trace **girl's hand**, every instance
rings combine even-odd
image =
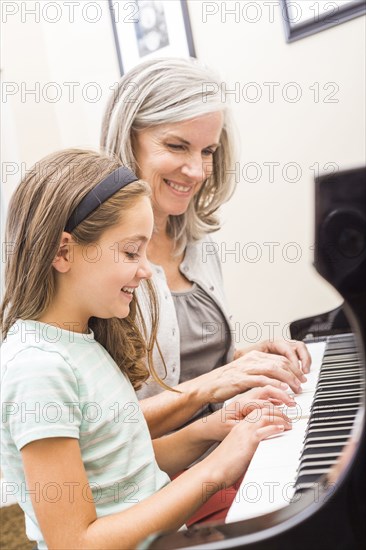
[[[310,372],[311,358],[306,346],[303,342],[294,340],[290,341],[284,340],[273,340],[275,341],[266,340],[245,348],[235,350],[234,359],[241,357],[249,352],[254,350],[266,353],[271,353],[281,355],[287,358],[295,369],[300,367],[304,374]]]
[[[281,412],[273,407],[264,407],[252,411],[242,420],[235,425],[227,436],[217,448],[202,462],[209,471],[209,479],[222,488],[231,486],[245,473],[248,467],[256,449],[261,441],[269,437],[281,434],[285,431],[291,429],[291,421]],[[268,464],[270,464],[270,455],[268,458]]]
[[[286,392],[269,385],[262,388],[257,388],[250,390],[228,402],[224,404],[223,408],[209,416],[202,419],[206,424],[205,431],[216,441],[222,441],[235,426],[252,412],[257,409],[257,414],[261,415],[261,409],[271,410],[273,416],[278,416],[283,415],[287,422],[289,420],[277,406],[284,404],[288,406],[296,406],[295,401]]]

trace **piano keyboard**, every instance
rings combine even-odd
[[[357,352],[353,334],[346,334],[327,337],[323,342],[307,344],[312,360],[311,372],[307,375],[307,382],[302,385],[302,393],[294,396],[297,408],[284,408],[284,412],[293,420],[292,430],[275,437],[262,441],[258,447],[226,518],[227,523],[248,519],[280,509],[300,497],[302,491],[309,489],[316,489],[316,481],[335,464],[350,436],[362,396],[362,368]]]

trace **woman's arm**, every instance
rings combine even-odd
[[[177,529],[216,491],[222,488],[222,485],[231,486],[246,470],[259,442],[266,437],[280,433],[288,425],[284,418],[276,417],[264,413],[258,421],[239,422],[221,444],[204,460],[191,468],[157,493],[121,512],[98,518],[82,460],[78,440],[69,438],[50,438],[35,441],[26,445],[21,451],[27,486],[30,493],[34,510],[48,548],[61,548],[65,550],[91,549],[118,550],[122,548],[134,549],[141,540],[156,532]],[[53,488],[58,491],[57,498],[48,492]],[[209,490],[206,495],[205,488],[209,485]]]
[[[281,346],[281,355],[254,350],[246,352],[230,363],[191,380],[174,387],[181,393],[165,391],[157,395],[140,401],[140,405],[147,421],[152,438],[157,438],[178,428],[187,421],[209,403],[221,403],[252,388],[270,385],[278,389],[285,389],[289,387],[296,393],[301,392],[301,382],[307,381],[299,364],[300,359],[309,369],[310,363],[309,355],[304,344],[300,345],[295,349],[289,347],[289,343],[284,342]],[[299,357],[296,361],[293,356]],[[290,355],[289,359],[285,354]]]

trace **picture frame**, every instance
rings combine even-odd
[[[120,72],[121,76],[143,60],[155,57],[196,57],[187,4],[186,0],[108,0]]]
[[[286,40],[289,43],[327,29],[362,15],[366,13],[366,4],[365,0],[341,0],[337,1],[319,0],[303,2],[304,1],[281,0],[282,14],[285,28]]]

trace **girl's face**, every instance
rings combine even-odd
[[[134,145],[135,155],[139,168],[139,176],[150,184],[153,194],[153,207],[156,220],[165,219],[169,215],[180,215],[186,211],[191,200],[200,189],[207,178],[212,172],[213,164],[213,154],[219,146],[220,135],[223,127],[223,113],[216,112],[183,122],[164,124],[136,132]]]
[[[75,300],[83,319],[88,319],[93,316],[106,319],[115,317],[122,318],[128,316],[134,292],[142,280],[151,277],[151,271],[146,255],[147,245],[153,231],[153,214],[150,201],[147,197],[143,197],[124,215],[123,222],[112,227],[104,232],[98,243],[83,246],[75,245],[72,266],[68,274],[70,278],[69,283],[72,287]]]

